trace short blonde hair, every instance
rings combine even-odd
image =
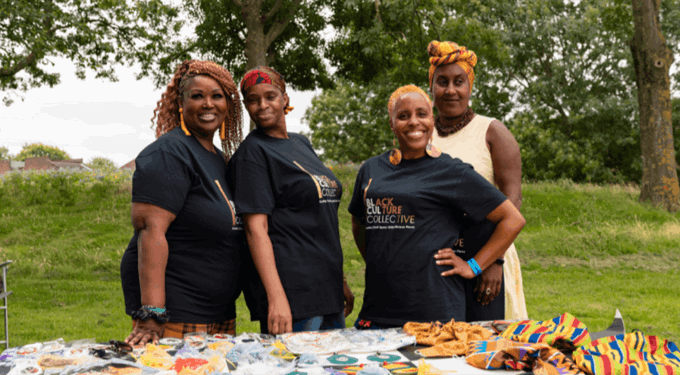
[[[431,105],[431,101],[428,95],[422,89],[414,85],[410,84],[401,87],[396,90],[392,93],[388,102],[388,112],[391,113],[395,103],[402,95],[410,93],[418,93],[425,97],[429,105]]]

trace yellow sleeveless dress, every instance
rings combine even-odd
[[[490,124],[495,119],[476,114],[472,121],[460,131],[443,138],[439,137],[436,130],[433,135],[432,143],[454,158],[459,158],[470,165],[488,181],[494,185],[494,171],[490,152],[486,144],[486,134]],[[505,319],[528,319],[527,315],[520,263],[515,247],[513,242],[505,253],[505,262],[503,268],[505,287]]]

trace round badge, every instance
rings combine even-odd
[[[396,355],[388,354],[375,354],[377,355],[372,355],[367,357],[368,360],[376,362],[386,362],[391,363],[389,362],[394,362],[400,359],[400,357]]]
[[[182,344],[183,343],[183,339],[168,337],[170,338],[163,338],[159,339],[159,344],[162,345],[173,346],[178,346]]]
[[[328,362],[329,362],[336,365],[342,365],[353,364],[358,362],[358,359],[355,357],[344,355],[333,355],[327,358]]]
[[[186,338],[185,336],[185,341],[192,347],[199,351],[205,348],[206,344],[203,338],[199,336],[187,336]]]
[[[34,366],[29,366],[22,369],[21,369],[20,373],[23,374],[35,374],[41,371],[40,370],[40,369]]]

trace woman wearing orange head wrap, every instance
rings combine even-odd
[[[427,48],[430,57],[429,80],[430,88],[438,114],[435,119],[436,131],[431,142],[444,152],[473,165],[476,171],[499,188],[516,207],[520,210],[522,201],[521,188],[521,161],[519,147],[513,136],[501,122],[495,119],[475,114],[469,107],[469,100],[475,77],[473,69],[477,62],[477,57],[474,52],[453,42],[432,41]],[[501,304],[504,297],[505,319],[521,319],[527,316],[519,259],[513,243],[506,252],[504,257],[498,260],[496,266],[488,267],[471,288],[470,292],[475,294],[479,305],[469,312],[468,320],[483,320],[503,318]],[[472,225],[461,234],[460,247],[454,251],[464,258],[471,257],[485,243],[493,229],[493,223],[485,222],[478,225]],[[504,283],[505,294],[497,298],[503,288]],[[458,256],[452,253],[446,256]]]

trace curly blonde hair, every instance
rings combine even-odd
[[[220,132],[220,138],[226,162],[231,157],[243,138],[242,130],[243,120],[240,97],[238,87],[234,82],[230,73],[223,67],[211,61],[187,60],[179,64],[173,77],[158,102],[151,120],[153,129],[155,125],[156,138],[180,126],[180,100],[186,79],[200,75],[207,76],[218,82],[227,97],[229,105],[228,111],[225,121],[224,133]]]

